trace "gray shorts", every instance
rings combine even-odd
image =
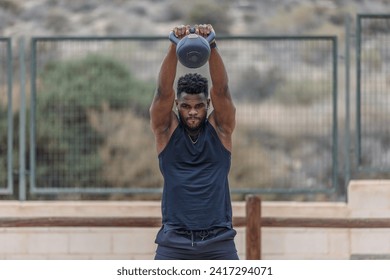
[[[158,233],[155,241],[158,245],[156,252],[155,260],[204,260],[239,260],[235,246],[234,239],[236,232],[234,229],[226,228],[217,228],[209,230],[194,231],[177,229],[171,229],[167,226],[163,226]]]

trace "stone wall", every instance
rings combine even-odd
[[[0,259],[153,259],[155,247],[154,238],[159,228],[69,228],[61,227],[39,228],[0,228]],[[338,259],[387,258],[390,254],[390,229],[335,229],[313,228],[271,228],[267,227],[262,229],[262,259]],[[351,217],[358,218],[379,218],[390,217],[390,181],[352,181],[349,186],[348,193],[348,202],[262,202],[262,215],[268,217],[284,217],[341,218]],[[0,206],[0,217],[7,217],[110,217],[114,216],[119,217],[133,216],[144,217],[160,217],[160,202],[89,202],[85,201],[65,202],[31,202],[1,201]],[[238,233],[236,242],[240,257],[245,259],[245,228],[237,228]],[[245,216],[245,202],[233,202],[234,216]]]

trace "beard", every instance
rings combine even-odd
[[[190,133],[195,133],[199,131],[200,131],[204,124],[206,119],[206,117],[201,118],[197,117],[186,117],[188,118],[183,117],[179,112],[179,117],[180,121],[183,125],[186,130]]]

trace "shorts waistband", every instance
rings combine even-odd
[[[181,234],[186,235],[194,234],[195,236],[206,237],[210,234],[216,234],[223,231],[228,230],[228,228],[213,228],[215,229],[205,230],[191,230],[179,229],[175,229],[175,231],[177,234]]]
[[[215,236],[221,232],[228,230],[230,229],[226,228],[213,228],[215,229],[205,230],[190,230],[176,229],[173,231],[177,234],[186,236],[191,238],[191,245],[194,246],[196,240],[202,241],[208,238],[209,237]]]

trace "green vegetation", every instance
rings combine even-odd
[[[37,95],[36,136],[37,148],[36,152],[37,168],[37,184],[41,186],[62,187],[72,187],[101,186],[107,183],[102,176],[103,162],[99,154],[99,149],[109,135],[105,135],[93,121],[91,112],[101,112],[109,110],[127,110],[134,109],[138,115],[145,115],[153,93],[152,87],[135,79],[123,65],[111,59],[97,56],[89,56],[83,59],[52,63],[48,64],[40,74],[40,85]]]
[[[59,63],[55,62],[48,64],[40,76],[42,86],[39,95],[39,103],[43,107],[60,106],[78,106],[82,109],[98,109],[106,105],[113,109],[126,109],[130,106],[141,114],[145,114],[150,103],[152,96],[154,85],[145,84],[134,78],[124,66],[113,59],[99,56],[92,55],[80,60],[73,60]]]

